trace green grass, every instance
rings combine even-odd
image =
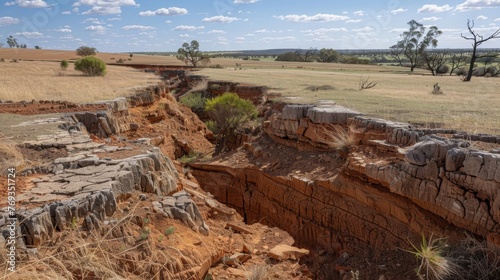
[[[243,70],[234,70],[234,68],[218,69],[200,69],[200,74],[205,75],[214,80],[224,80],[248,84],[262,85],[270,88],[269,92],[281,94],[281,100],[291,103],[317,103],[323,100],[333,100],[338,104],[372,116],[395,121],[418,123],[428,127],[439,123],[443,127],[478,133],[491,133],[500,134],[500,92],[496,89],[500,88],[500,78],[483,78],[474,77],[471,82],[465,83],[456,76],[431,76],[428,71],[419,69],[412,73],[406,68],[390,66],[330,64],[316,63],[288,63],[286,67],[282,68],[280,63],[254,62],[255,67],[243,65]],[[371,81],[378,82],[376,87],[367,90],[359,91],[359,77],[369,76]],[[327,85],[335,89],[310,92],[306,87]],[[438,82],[444,94],[440,95],[432,95],[433,85]],[[302,65],[302,69],[297,69],[298,65]]]

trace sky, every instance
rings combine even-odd
[[[311,1],[301,0],[166,0],[7,0],[0,3],[0,42],[7,46],[6,38],[12,34],[20,44],[26,44],[30,48],[37,46],[47,49],[73,50],[84,45],[93,47],[102,52],[163,52],[176,51],[184,42],[199,41],[201,51],[255,50],[285,48],[386,49],[396,43],[401,33],[408,29],[407,23],[413,19],[427,26],[436,25],[444,33],[439,39],[438,48],[470,48],[470,42],[461,38],[460,33],[467,34],[467,19],[474,20],[474,29],[481,35],[488,36],[500,28],[500,0],[433,0],[425,1],[403,0],[346,0],[342,1],[322,0]],[[500,39],[485,42],[481,47],[500,48]]]

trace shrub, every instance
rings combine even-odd
[[[204,109],[207,98],[204,97],[202,93],[198,92],[190,92],[192,93],[188,93],[181,97],[179,101],[183,104],[190,108],[193,112],[202,112]]]
[[[80,71],[84,73],[84,75],[91,76],[104,76],[106,73],[106,64],[101,60],[95,57],[91,56],[87,56],[77,60],[75,63],[74,69],[78,71]]]
[[[65,71],[68,67],[69,65],[67,61],[66,60],[62,60],[60,63],[61,70]]]
[[[80,46],[76,51],[77,55],[84,57],[86,56],[95,55],[97,50],[94,48],[86,46]]]
[[[251,120],[257,118],[258,112],[252,102],[242,99],[237,95],[233,93],[225,93],[222,95],[207,101],[205,105],[205,110],[210,118],[214,121],[215,124],[214,131],[216,142],[215,154],[218,154],[228,147],[228,145],[236,136],[236,130],[243,128],[243,126]]]
[[[449,72],[449,67],[446,65],[444,65],[440,67],[436,70],[437,75],[438,74],[445,74]]]

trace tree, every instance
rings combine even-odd
[[[402,40],[398,41],[395,45],[391,46],[391,49],[396,49],[400,48],[403,50],[403,54],[410,62],[410,67],[412,72],[419,62],[422,55],[426,50],[429,46],[436,47],[438,42],[437,38],[443,33],[435,26],[431,26],[425,34],[426,29],[423,25],[419,23],[412,19],[408,24],[410,26],[409,31],[404,32],[401,36]]]
[[[404,47],[401,41],[397,43],[397,44],[390,47],[390,54],[392,58],[398,62],[400,66],[403,66],[404,48]]]
[[[7,38],[7,44],[8,44],[10,48],[19,48],[19,44],[17,43],[17,39],[15,39],[12,35]]]
[[[85,46],[80,46],[76,51],[77,55],[84,57],[85,56],[95,55],[97,50],[96,49],[96,48]]]
[[[295,53],[297,52],[288,52],[278,55],[275,61],[289,61],[296,62],[301,61],[300,57]]]
[[[467,37],[462,34],[461,35],[462,38],[473,41],[472,45],[473,47],[471,59],[470,58],[469,70],[466,77],[463,81],[467,82],[471,80],[474,67],[476,59],[483,57],[477,54],[477,48],[482,44],[487,41],[491,39],[495,39],[500,38],[500,29],[496,30],[493,34],[488,37],[485,38],[477,33],[477,32],[473,30],[474,26],[474,21],[468,20],[467,19],[467,24],[468,30],[471,35],[471,37]]]
[[[61,70],[64,71],[68,68],[69,65],[67,61],[66,60],[62,60],[60,63]]]
[[[454,71],[460,68],[466,64],[468,59],[468,56],[463,53],[459,53],[461,54],[454,54],[449,57],[449,61],[451,65],[449,74],[452,75]]]
[[[81,58],[76,61],[74,67],[75,70],[80,71],[84,73],[84,75],[91,76],[104,76],[106,73],[106,65],[101,59],[91,56],[88,56]],[[61,65],[62,67],[62,63],[61,61]]]
[[[339,53],[335,51],[336,50],[323,48],[323,49],[320,50],[318,56],[318,61],[325,63],[336,62],[339,60]]]
[[[186,43],[185,43],[181,46],[183,47],[178,49],[178,54],[177,58],[183,61],[187,64],[191,63],[195,69],[197,67],[199,62],[207,61],[208,57],[203,55],[200,51],[199,49],[199,45],[198,41],[194,40],[192,40],[190,44]]]
[[[300,50],[295,51],[295,53],[300,62],[309,62],[313,61],[318,51],[317,49],[311,48],[309,49],[304,51]]]
[[[236,134],[236,130],[240,129],[251,120],[257,118],[258,112],[254,105],[249,100],[242,99],[233,93],[224,93],[224,94],[215,98],[208,100],[205,105],[205,110],[213,123],[213,127],[212,127],[216,140],[216,147],[215,152],[216,156],[226,148],[228,148],[228,144],[235,141]]]
[[[431,71],[432,75],[435,76],[439,73],[444,73],[444,69],[447,73],[448,71],[447,65],[448,59],[447,60],[448,51],[436,52],[427,52],[429,51],[422,53],[422,60],[424,64],[425,68]]]
[[[35,48],[36,49],[42,49],[40,46],[36,45]]]

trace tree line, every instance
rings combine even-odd
[[[409,63],[410,71],[412,71],[417,67],[421,67],[429,70],[434,75],[449,72],[451,74],[458,70],[460,74],[464,76],[463,81],[470,81],[473,75],[484,76],[489,75],[496,76],[500,74],[500,61],[496,61],[500,54],[498,52],[479,54],[478,47],[483,43],[492,39],[500,38],[500,28],[489,36],[485,37],[479,34],[474,28],[474,21],[468,20],[467,27],[470,34],[466,35],[461,34],[462,38],[472,41],[472,51],[470,55],[462,54],[451,54],[445,50],[437,51],[438,37],[443,33],[436,26],[432,26],[427,29],[420,23],[412,19],[408,24],[410,29],[400,35],[401,39],[397,43],[390,47],[391,56],[403,67],[403,61]],[[483,69],[477,69],[476,61],[484,64]],[[466,68],[468,63],[468,69]]]

